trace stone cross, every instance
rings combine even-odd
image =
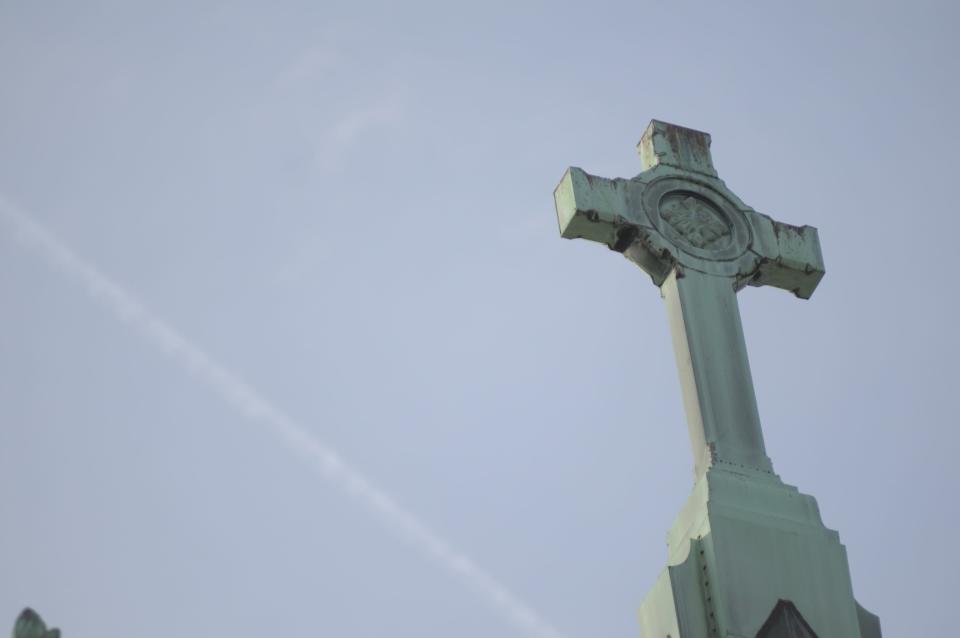
[[[593,176],[574,166],[568,169],[554,193],[561,235],[566,238],[583,238],[599,242],[624,255],[650,275],[666,302],[693,453],[696,479],[701,477],[710,466],[720,463],[772,473],[772,465],[765,449],[735,292],[747,285],[769,285],[788,290],[803,299],[809,298],[825,272],[816,228],[806,226],[799,227],[775,221],[744,204],[718,177],[710,155],[710,136],[706,133],[653,120],[637,145],[644,171],[632,179],[609,179]]]

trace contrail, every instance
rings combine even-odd
[[[443,567],[493,607],[507,622],[528,635],[540,638],[564,638],[562,634],[502,583],[480,567],[467,555],[431,529],[428,525],[316,436],[142,304],[134,295],[65,245],[31,215],[0,195],[0,220],[13,229],[18,240],[53,264],[120,320],[131,325],[148,341],[219,395],[229,405],[247,419],[268,429],[291,450],[304,458],[326,479],[332,482],[373,513],[384,526]]]

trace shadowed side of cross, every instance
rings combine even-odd
[[[696,478],[714,463],[724,463],[772,473],[772,465],[765,450],[735,292],[747,285],[770,285],[791,291],[798,297],[808,299],[825,273],[816,228],[779,223],[745,205],[717,176],[710,153],[709,134],[653,120],[637,145],[644,171],[632,179],[609,179],[592,176],[577,167],[569,168],[554,193],[561,235],[566,238],[583,238],[599,242],[624,255],[650,275],[666,302],[694,457]]]

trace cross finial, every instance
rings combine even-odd
[[[566,238],[585,238],[602,243],[625,256],[649,274],[666,300],[693,450],[697,477],[714,464],[720,462],[772,473],[772,464],[766,456],[735,292],[747,285],[769,285],[789,290],[801,298],[810,297],[824,273],[816,228],[779,223],[747,206],[719,180],[710,155],[711,138],[707,133],[654,120],[647,128],[638,146],[644,171],[632,179],[605,179],[571,166],[554,192],[561,235]]]
[[[713,165],[710,150],[711,139],[708,133],[667,123],[657,120],[652,120],[643,134],[637,148],[641,158],[642,168],[645,171],[661,164],[684,170],[716,177],[717,173]]]

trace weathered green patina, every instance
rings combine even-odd
[[[33,610],[29,608],[25,608],[16,620],[12,634],[12,638],[60,638],[61,634],[59,629],[53,628],[48,630],[46,625],[38,614]]]
[[[648,273],[665,298],[694,459],[695,487],[668,536],[669,563],[641,607],[641,625],[646,638],[768,637],[799,636],[880,638],[879,620],[854,601],[845,551],[836,532],[823,526],[815,499],[780,481],[765,449],[736,296],[745,285],[780,287],[808,299],[825,273],[816,228],[779,223],[744,204],[718,177],[711,158],[709,134],[653,120],[638,145],[644,171],[632,179],[595,178],[578,168],[570,167],[554,192],[561,236],[597,241],[624,255]]]
[[[654,121],[644,134],[639,145],[644,172],[632,179],[606,179],[592,176],[577,168],[569,169],[554,193],[562,237],[592,239],[624,254],[650,275],[666,299],[698,478],[712,463],[729,463],[771,472],[772,467],[764,445],[735,292],[746,285],[770,285],[793,291],[798,297],[809,298],[824,273],[816,228],[797,227],[775,221],[750,209],[718,179],[710,155],[710,137],[705,133]]]

